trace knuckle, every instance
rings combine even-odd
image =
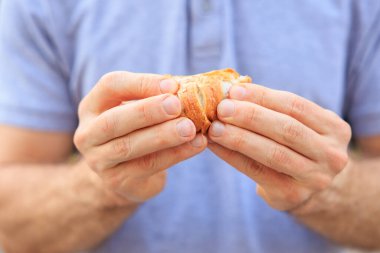
[[[140,104],[137,108],[138,114],[142,121],[147,123],[149,124],[153,122],[153,115],[151,111],[150,110],[149,106],[146,104]]]
[[[350,141],[352,134],[352,130],[350,124],[345,121],[338,115],[334,112],[330,110],[326,109],[327,113],[331,114],[331,118],[332,118],[330,126],[334,132],[334,133],[338,133],[347,143]]]
[[[254,179],[257,178],[262,177],[265,172],[266,172],[267,168],[266,166],[251,159],[247,158],[246,157],[243,163],[243,173]]]
[[[235,134],[235,135],[232,139],[232,146],[234,150],[239,150],[246,145],[246,141],[247,141],[243,134]]]
[[[333,111],[329,109],[325,109],[326,113],[327,111],[328,116],[330,119],[333,127],[338,128],[342,127],[342,123],[344,122],[338,114]]]
[[[295,139],[303,138],[304,136],[304,130],[300,124],[296,124],[298,123],[294,120],[287,120],[283,125],[283,130],[282,128],[283,133],[282,135],[285,141],[289,143],[293,143]]]
[[[305,111],[305,103],[302,98],[294,94],[290,93],[288,93],[290,97],[289,115],[292,116],[303,115]]]
[[[266,90],[262,90],[261,94],[260,95],[257,100],[258,101],[257,103],[262,106],[265,106],[265,101],[267,100],[268,92]]]
[[[287,184],[286,189],[285,188],[283,192],[284,196],[283,197],[285,201],[286,202],[292,206],[296,206],[303,202],[305,199],[302,193],[301,194],[301,189],[297,188],[294,182],[291,182]]]
[[[119,72],[115,71],[113,72],[109,72],[105,74],[100,78],[98,83],[101,87],[103,89],[111,94],[112,94],[119,83],[120,83],[119,80],[121,76]]]
[[[118,125],[119,125],[118,118],[111,114],[107,114],[100,118],[100,126],[103,133],[104,134],[107,136],[114,136],[115,133]]]
[[[80,126],[76,131],[73,138],[74,144],[79,151],[82,152],[83,150],[83,148],[87,139],[88,134],[87,134],[85,130],[83,130]]]
[[[313,182],[313,189],[318,190],[316,191],[321,191],[325,189],[331,185],[332,183],[332,177],[324,173],[320,173],[315,176],[314,175]]]
[[[86,98],[85,98],[81,100],[78,106],[78,111],[77,109],[79,119],[81,119],[85,115],[87,111],[87,107]]]
[[[300,195],[298,191],[288,191],[285,197],[286,202],[293,206],[296,206],[303,202],[303,199],[301,197],[301,193]]]
[[[152,93],[150,91],[154,89],[153,86],[154,88],[153,82],[153,78],[151,76],[144,74],[140,76],[139,80],[138,87],[140,94],[148,94]]]
[[[85,157],[85,160],[88,166],[94,171],[98,173],[99,172],[103,171],[105,168],[105,167],[98,158],[97,156],[91,155]]]
[[[166,147],[169,145],[171,138],[168,138],[167,133],[167,129],[165,129],[165,125],[162,125],[158,126],[156,131],[155,132],[153,141],[156,147]]]
[[[103,85],[107,86],[112,83],[114,83],[116,78],[117,78],[117,72],[109,72],[101,76],[98,83],[101,85]]]
[[[157,160],[157,155],[156,153],[152,153],[140,158],[140,165],[144,170],[155,171],[156,171],[158,167]]]
[[[149,86],[150,82],[150,78],[146,75],[142,75],[139,80],[140,80],[140,88],[144,87]]]
[[[120,157],[124,158],[124,159],[128,160],[132,153],[131,147],[131,143],[130,136],[127,135],[127,136],[119,138],[113,141],[112,148],[113,153],[119,158]]]
[[[286,164],[290,163],[290,159],[287,153],[284,149],[279,146],[281,145],[276,144],[269,152],[271,153],[266,157],[268,157],[268,161],[267,162],[270,167],[275,167],[279,165]]]
[[[343,137],[345,142],[347,143],[351,140],[352,134],[352,130],[350,125],[345,121],[341,120],[341,127],[338,129],[342,129],[340,130],[342,137]]]
[[[334,172],[339,173],[347,164],[349,159],[348,156],[347,152],[341,151],[335,148],[330,148],[326,150],[328,163],[330,167]]]
[[[257,122],[260,115],[259,111],[256,106],[251,106],[248,111],[244,114],[243,123],[248,124],[252,124],[252,122]]]

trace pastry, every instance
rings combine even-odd
[[[251,78],[247,76],[242,76],[233,69],[228,68],[223,70],[218,70],[200,74],[189,76],[172,76],[179,83],[180,87],[177,93],[182,105],[183,110],[182,115],[189,118],[194,122],[197,132],[200,131],[206,133],[212,121],[214,121],[217,117],[216,109],[221,100],[227,97],[229,89],[233,85],[241,83],[251,83]]]

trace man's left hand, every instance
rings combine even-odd
[[[257,182],[257,192],[269,205],[279,210],[293,210],[309,200],[314,194],[324,190],[330,186],[335,176],[346,167],[348,160],[347,148],[351,137],[351,127],[337,115],[331,111],[327,110],[308,100],[288,92],[274,90],[253,84],[245,84],[232,87],[230,91],[230,99],[223,100],[218,107],[218,121],[213,122],[209,130],[209,137],[212,142],[209,147],[215,154],[252,179]]]

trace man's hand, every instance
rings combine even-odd
[[[257,85],[247,84],[232,87],[230,91],[230,99],[223,100],[218,107],[218,117],[220,121],[214,122],[209,131],[209,137],[214,144],[208,145],[212,151],[243,173],[258,183],[257,193],[266,200],[269,205],[280,210],[291,210],[300,206],[308,200],[316,193],[328,188],[335,176],[346,166],[348,159],[347,148],[351,135],[351,130],[348,124],[331,111],[324,109],[305,99],[288,92],[274,90]]]
[[[82,101],[79,108],[79,115],[80,123],[74,138],[74,142],[88,164],[103,180],[107,188],[116,193],[111,205],[126,205],[142,202],[158,194],[165,186],[166,173],[165,169],[200,152],[205,148],[207,141],[203,135],[196,135],[194,124],[188,118],[178,118],[181,112],[181,104],[177,97],[167,93],[175,93],[178,88],[176,82],[159,75],[139,74],[124,72],[114,72],[104,75],[91,92]]]

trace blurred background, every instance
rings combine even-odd
[[[380,251],[366,251],[351,249],[353,250],[348,250],[344,253],[362,253],[367,252],[376,253],[380,253]],[[5,253],[1,250],[0,248],[0,253]],[[1,7],[1,0],[0,1],[0,9]],[[0,247],[1,249],[1,245]]]

